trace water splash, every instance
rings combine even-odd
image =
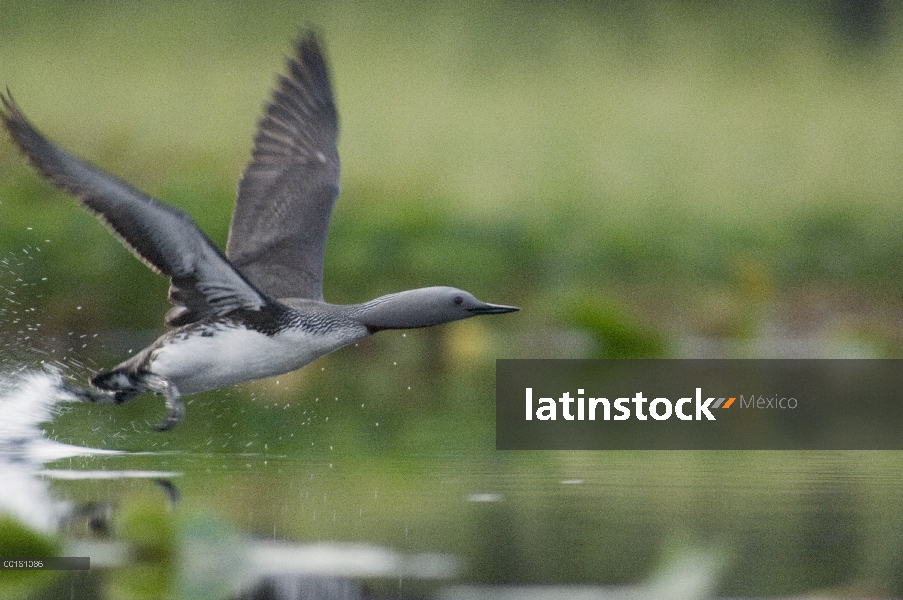
[[[54,372],[43,372],[15,371],[11,374],[0,374],[0,452],[5,454],[22,452],[36,436],[41,436],[39,425],[50,420],[55,415],[57,406],[61,402],[75,399],[63,393],[61,387],[62,380],[59,374]]]
[[[17,370],[11,374],[0,372],[0,457],[15,457],[35,464],[68,457],[115,452],[109,450],[93,449],[56,442],[46,437],[40,425],[53,419],[59,412],[61,404],[78,400],[63,388],[62,376],[57,371],[37,371]]]
[[[9,514],[37,530],[50,532],[55,530],[61,518],[70,511],[69,503],[57,500],[52,496],[47,478],[35,476],[45,462],[73,456],[117,453],[116,451],[93,449],[64,444],[48,439],[40,425],[51,420],[58,413],[61,403],[76,400],[73,396],[62,389],[62,376],[57,372],[39,372],[7,368],[0,372],[0,513]]]

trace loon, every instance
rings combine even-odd
[[[427,287],[386,295],[361,304],[341,305],[325,303],[322,291],[324,256],[330,217],[339,191],[338,120],[326,58],[316,34],[307,30],[297,38],[295,58],[287,59],[287,75],[280,76],[255,136],[251,160],[240,179],[225,254],[205,235],[185,212],[163,203],[51,143],[26,119],[9,90],[0,95],[0,119],[19,149],[42,175],[70,194],[105,223],[135,255],[156,272],[170,278],[169,299],[173,306],[164,318],[169,330],[146,348],[110,370],[98,373],[90,381],[92,389],[70,387],[81,399],[120,405],[147,391],[164,396],[168,415],[158,430],[171,430],[185,415],[182,396],[291,372],[329,353],[383,330],[427,327],[481,315],[509,313],[519,308],[482,302],[468,292],[450,287]]]

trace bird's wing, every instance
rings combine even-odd
[[[326,60],[315,35],[308,31],[297,41],[296,58],[288,60],[288,75],[281,77],[256,134],[252,158],[241,179],[227,246],[226,255],[250,282],[274,298],[302,298],[322,300],[322,281],[325,247],[331,213],[339,191],[339,159],[337,149],[338,122]]]
[[[166,323],[173,326],[186,324],[211,315],[222,315],[239,308],[258,310],[267,302],[267,298],[234,269],[221,252],[198,228],[187,214],[153,199],[113,176],[57,147],[36,130],[25,117],[10,95],[0,95],[4,109],[0,109],[0,118],[19,148],[36,168],[53,183],[78,198],[83,205],[107,224],[132,251],[152,269],[171,278],[170,299],[176,306],[167,314]]]

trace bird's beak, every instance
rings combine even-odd
[[[474,315],[495,314],[501,314],[518,311],[520,310],[520,308],[511,306],[499,305],[484,303],[483,305],[466,310]]]

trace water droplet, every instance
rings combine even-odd
[[[499,502],[505,499],[502,494],[494,493],[474,493],[467,496],[467,501],[472,502]]]

